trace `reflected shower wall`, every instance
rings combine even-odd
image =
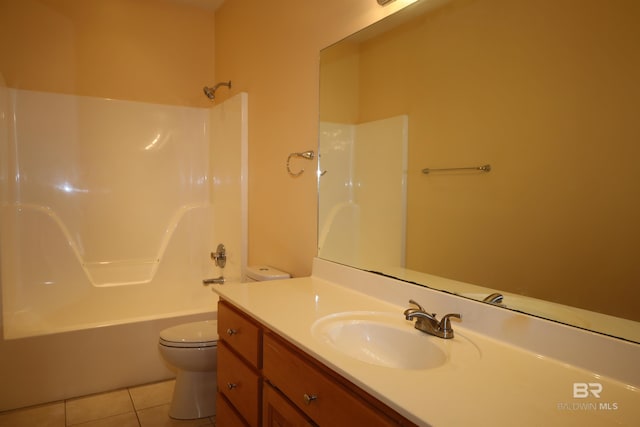
[[[322,172],[320,179],[318,255],[323,258],[371,270],[405,265],[406,191],[408,117],[404,115],[355,125],[320,122],[320,154],[319,167]],[[376,212],[375,216],[365,216],[361,212]]]
[[[10,338],[97,326],[199,309],[213,311],[215,306],[201,280],[218,272],[214,271],[208,255],[218,242],[214,240],[211,195],[215,188],[210,170],[211,122],[217,118],[212,109],[174,106],[2,88],[3,131],[2,164],[2,294],[4,337]],[[240,235],[232,242],[224,242],[240,256]],[[239,160],[233,159],[236,170],[224,172],[240,179]],[[240,128],[241,113],[237,113],[231,128]],[[240,260],[234,272],[227,270],[230,275],[240,277]]]

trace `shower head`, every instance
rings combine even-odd
[[[204,94],[211,100],[213,101],[215,98],[215,91],[221,86],[225,86],[229,88],[230,90],[231,86],[231,81],[227,81],[229,82],[222,82],[218,83],[212,87],[207,87],[206,85],[203,89]]]
[[[203,89],[204,93],[210,100],[214,100],[215,96],[214,91],[212,88],[208,87],[205,86]]]

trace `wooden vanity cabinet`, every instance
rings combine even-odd
[[[221,427],[235,427],[233,416],[240,417],[250,427],[306,427],[310,426],[333,427],[349,426],[386,427],[396,426],[416,427],[416,425],[332,370],[221,299],[218,311],[219,344],[218,349],[218,404],[224,411],[217,410],[216,424]]]
[[[261,375],[260,370],[262,366],[261,348],[262,344],[262,330],[258,324],[230,305],[220,300],[218,307],[218,335],[217,384],[218,390],[216,406],[230,410],[222,412],[218,410],[216,417],[216,424],[224,427],[237,425],[237,418],[241,419],[243,424],[252,427],[259,427],[261,416]]]

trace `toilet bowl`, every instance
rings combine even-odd
[[[216,320],[208,320],[183,324],[168,328],[161,331],[158,346],[162,357],[177,370],[177,374],[169,416],[176,419],[191,419],[207,417],[215,414],[215,406],[217,386],[217,345],[218,337]],[[290,278],[289,274],[267,266],[252,266],[247,268],[245,273],[248,281],[263,281]]]
[[[161,331],[158,346],[160,352],[164,359],[177,370],[177,374],[169,416],[176,419],[191,419],[207,417],[215,414],[215,404],[217,387],[216,383],[217,347],[217,320],[208,320],[183,324],[165,329]]]

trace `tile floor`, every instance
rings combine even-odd
[[[0,427],[62,427],[71,426],[94,427],[160,427],[187,426],[191,427],[208,426],[215,426],[215,417],[193,420],[176,420],[169,418],[168,413],[175,380],[162,382],[78,398],[38,406],[0,413]]]

